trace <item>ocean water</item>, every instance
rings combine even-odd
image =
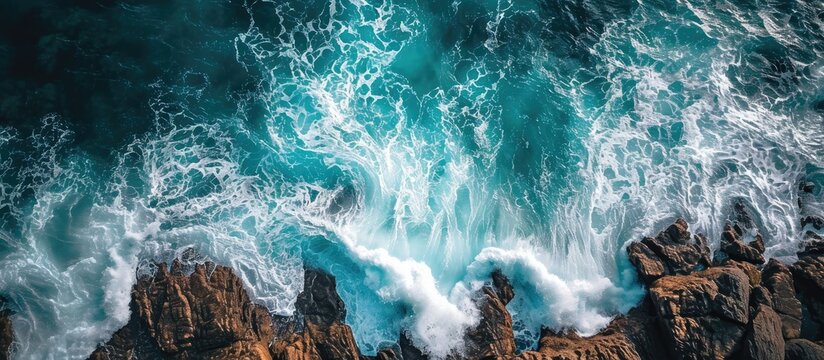
[[[744,202],[763,233],[769,257],[792,259],[801,239],[800,215],[821,214],[824,179],[824,3],[817,1],[429,0],[121,1],[8,1],[0,4],[0,248],[0,293],[14,312],[15,359],[82,359],[129,319],[129,292],[136,276],[153,273],[155,262],[181,257],[188,263],[210,260],[234,267],[255,299],[277,314],[290,314],[302,284],[303,266],[321,267],[336,276],[358,344],[368,354],[396,341],[402,329],[436,358],[462,346],[460,332],[478,320],[471,296],[497,267],[512,280],[517,295],[511,304],[519,349],[534,347],[541,325],[592,334],[637,303],[644,293],[624,252],[626,243],[656,232],[681,215],[717,248],[720,232],[735,202]],[[801,181],[819,185],[811,195],[798,193]]]

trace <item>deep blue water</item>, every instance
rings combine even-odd
[[[402,328],[411,331],[413,341],[437,357],[462,344],[459,334],[476,319],[470,296],[497,267],[514,281],[517,296],[510,306],[521,349],[533,346],[541,325],[592,333],[639,301],[642,291],[623,251],[626,243],[657,231],[680,215],[715,244],[734,202],[745,202],[765,237],[770,257],[793,256],[802,232],[798,217],[821,212],[822,192],[800,196],[796,188],[802,180],[824,185],[824,3],[817,1],[428,0],[342,1],[101,1],[3,1],[0,8],[0,292],[14,312],[15,358],[83,358],[128,320],[129,290],[136,276],[153,272],[153,260],[215,261],[234,267],[254,297],[277,314],[289,314],[302,287],[303,265],[321,267],[335,275],[360,347],[368,353],[395,341]]]

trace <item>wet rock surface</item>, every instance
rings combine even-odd
[[[644,283],[649,284],[661,277],[666,275],[687,274],[693,271],[710,265],[710,252],[704,237],[699,235],[691,236],[686,221],[679,218],[676,222],[653,238],[647,237],[636,243],[630,244],[628,249],[630,260],[637,270],[640,278]]]
[[[476,327],[467,331],[465,335],[466,349],[466,357],[474,359],[505,357],[514,355],[516,349],[512,326],[512,317],[505,307],[514,296],[512,287],[508,279],[498,271],[492,273],[492,284],[483,287],[479,298],[476,303],[480,312],[480,321]]]
[[[679,220],[653,238],[645,238],[628,246],[626,251],[649,290],[644,300],[627,314],[616,318],[595,336],[582,337],[571,331],[542,330],[538,348],[519,352],[516,348],[512,327],[512,318],[506,306],[516,295],[508,279],[499,271],[491,272],[489,282],[478,291],[474,299],[480,315],[479,323],[465,332],[463,351],[451,354],[450,359],[823,359],[822,335],[824,312],[824,241],[812,236],[792,266],[773,259],[763,265],[763,243],[757,235],[748,244],[741,240],[742,234],[754,232],[741,226],[748,219],[739,217],[735,225],[727,225],[722,236],[735,245],[722,245],[721,258],[712,261],[704,236],[690,234],[686,221]],[[263,307],[250,301],[239,279],[227,268],[210,264],[198,265],[192,274],[184,274],[176,262],[169,271],[162,264],[154,277],[139,279],[132,292],[132,317],[128,323],[92,354],[91,359],[359,359],[406,360],[429,359],[402,331],[396,345],[369,356],[361,354],[350,327],[345,324],[346,306],[338,294],[334,277],[320,270],[305,269],[305,290],[298,296],[295,315],[290,317],[270,316]]]
[[[165,264],[160,264],[154,276],[139,279],[133,289],[130,306],[132,314],[128,324],[115,333],[109,342],[101,346],[91,355],[90,359],[188,359],[192,358],[205,359],[232,358],[270,359],[267,345],[272,336],[271,316],[263,306],[251,302],[240,279],[228,268],[207,263],[196,266],[192,274],[185,275],[179,263],[175,262],[170,271]]]

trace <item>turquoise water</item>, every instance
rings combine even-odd
[[[290,314],[301,287],[303,265],[322,267],[336,276],[358,343],[367,354],[396,341],[401,328],[409,330],[414,342],[437,357],[461,346],[460,332],[478,320],[470,296],[497,267],[513,280],[517,296],[510,305],[520,349],[534,346],[541,324],[591,334],[637,303],[643,293],[623,250],[626,243],[657,231],[680,215],[715,244],[734,201],[745,201],[764,234],[769,256],[791,257],[800,238],[799,216],[820,212],[821,191],[801,197],[796,190],[802,180],[824,186],[824,6],[820,2],[584,1],[198,1],[164,3],[116,2],[3,4],[0,93],[0,292],[15,312],[15,358],[82,358],[128,320],[129,290],[137,275],[153,273],[152,260],[216,261],[234,267],[254,297],[277,314]]]

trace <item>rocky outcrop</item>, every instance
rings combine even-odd
[[[669,359],[667,352],[660,337],[655,318],[649,314],[654,313],[651,302],[646,298],[640,305],[632,310],[625,316],[620,316],[615,319],[603,330],[591,337],[581,337],[571,331],[556,332],[545,328],[542,332],[538,349],[521,353],[515,358],[524,360],[541,359],[584,360],[607,359],[633,360],[642,359]]]
[[[197,358],[208,359],[238,358],[255,359],[271,359],[268,349],[268,343],[273,335],[270,315],[264,307],[251,302],[240,279],[235,276],[229,268],[207,264],[197,265],[191,275],[184,274],[181,265],[176,260],[170,271],[164,264],[160,264],[154,276],[139,279],[133,289],[130,306],[132,314],[128,324],[115,333],[109,342],[101,346],[91,355],[90,359],[144,359],[148,358],[185,359]]]
[[[796,298],[796,294],[793,277],[789,267],[777,260],[772,259],[764,266],[762,283],[769,292],[772,306],[781,319],[782,325],[782,333],[785,339],[794,339],[800,336],[801,327],[802,309],[801,302]]]
[[[645,284],[649,284],[665,275],[687,274],[710,265],[710,252],[705,238],[699,234],[691,237],[686,220],[680,219],[653,238],[647,237],[638,242],[630,244],[628,249],[630,262],[636,267],[639,277]]]
[[[512,320],[506,306],[515,295],[508,279],[500,271],[494,271],[492,275],[492,283],[483,287],[480,293],[480,297],[475,301],[480,313],[480,320],[477,326],[467,331],[465,335],[466,357],[472,359],[507,357],[513,356],[516,349],[512,326]]]
[[[346,315],[345,305],[337,293],[335,280],[331,275],[312,269],[305,270],[305,289],[297,298],[295,316],[273,318],[263,306],[251,302],[239,278],[228,268],[209,263],[196,265],[193,274],[185,275],[179,263],[175,262],[170,270],[163,264],[158,265],[156,275],[140,279],[132,290],[131,315],[129,323],[114,334],[112,338],[93,352],[90,359],[263,359],[359,359],[360,355],[351,328],[343,323]],[[395,356],[390,349],[378,354],[377,359],[391,359]]]
[[[0,360],[4,360],[8,359],[11,348],[14,338],[11,320],[11,311],[6,308],[4,299],[0,298]]]
[[[799,299],[803,305],[802,317],[801,336],[808,339],[817,340],[824,340],[824,240],[813,238],[798,255],[798,261],[791,268],[795,286]]]
[[[784,355],[785,342],[781,330],[781,320],[777,313],[769,306],[761,303],[756,309],[748,327],[745,356],[751,359],[781,359]]]
[[[743,229],[737,225],[733,226],[728,224],[725,228],[721,238],[721,251],[725,253],[730,259],[738,261],[747,262],[755,264],[763,264],[765,260],[763,256],[764,248],[763,240],[760,234],[754,234],[754,240],[746,244],[740,239],[744,234]]]
[[[344,323],[346,315],[345,304],[336,291],[336,281],[331,275],[315,269],[305,269],[304,291],[299,295],[296,304],[296,316],[289,318],[284,318],[276,322],[277,336],[271,347],[273,359],[289,360],[316,359],[359,359],[360,353],[350,327]]]
[[[739,216],[735,225],[728,225],[722,236],[730,245],[722,245],[721,258],[710,261],[709,250],[703,236],[690,234],[686,221],[679,220],[654,238],[646,238],[628,246],[627,252],[649,290],[642,303],[625,315],[617,317],[603,330],[591,337],[582,337],[573,332],[542,329],[538,348],[518,353],[515,343],[511,316],[505,306],[516,296],[509,280],[499,271],[492,272],[490,281],[476,293],[474,300],[481,316],[478,324],[464,333],[465,346],[462,353],[453,353],[449,359],[726,359],[820,359],[824,354],[821,337],[824,306],[824,241],[813,236],[798,256],[798,262],[790,266],[774,259],[763,265],[763,243],[755,230],[740,225],[755,226]],[[91,355],[93,359],[163,358],[168,359],[222,359],[227,358],[296,360],[343,359],[415,360],[428,358],[402,331],[398,344],[369,357],[360,353],[351,328],[345,324],[346,306],[338,294],[334,277],[319,270],[305,269],[304,291],[298,296],[295,315],[288,317],[270,316],[262,307],[251,302],[240,281],[228,268],[206,264],[196,266],[193,273],[185,275],[176,261],[170,270],[161,264],[153,277],[139,279],[132,292],[132,316],[128,324]],[[748,244],[741,240],[744,233],[757,236]]]
[[[739,350],[749,317],[749,305],[750,285],[746,274],[738,268],[727,267],[723,268],[712,268],[690,275],[663,277],[651,285],[650,293],[659,321],[674,354],[686,359],[702,359],[720,357],[727,358]]]
[[[787,342],[785,346],[785,358],[789,360],[819,360],[824,359],[824,347],[808,340],[804,339],[794,339]]]

